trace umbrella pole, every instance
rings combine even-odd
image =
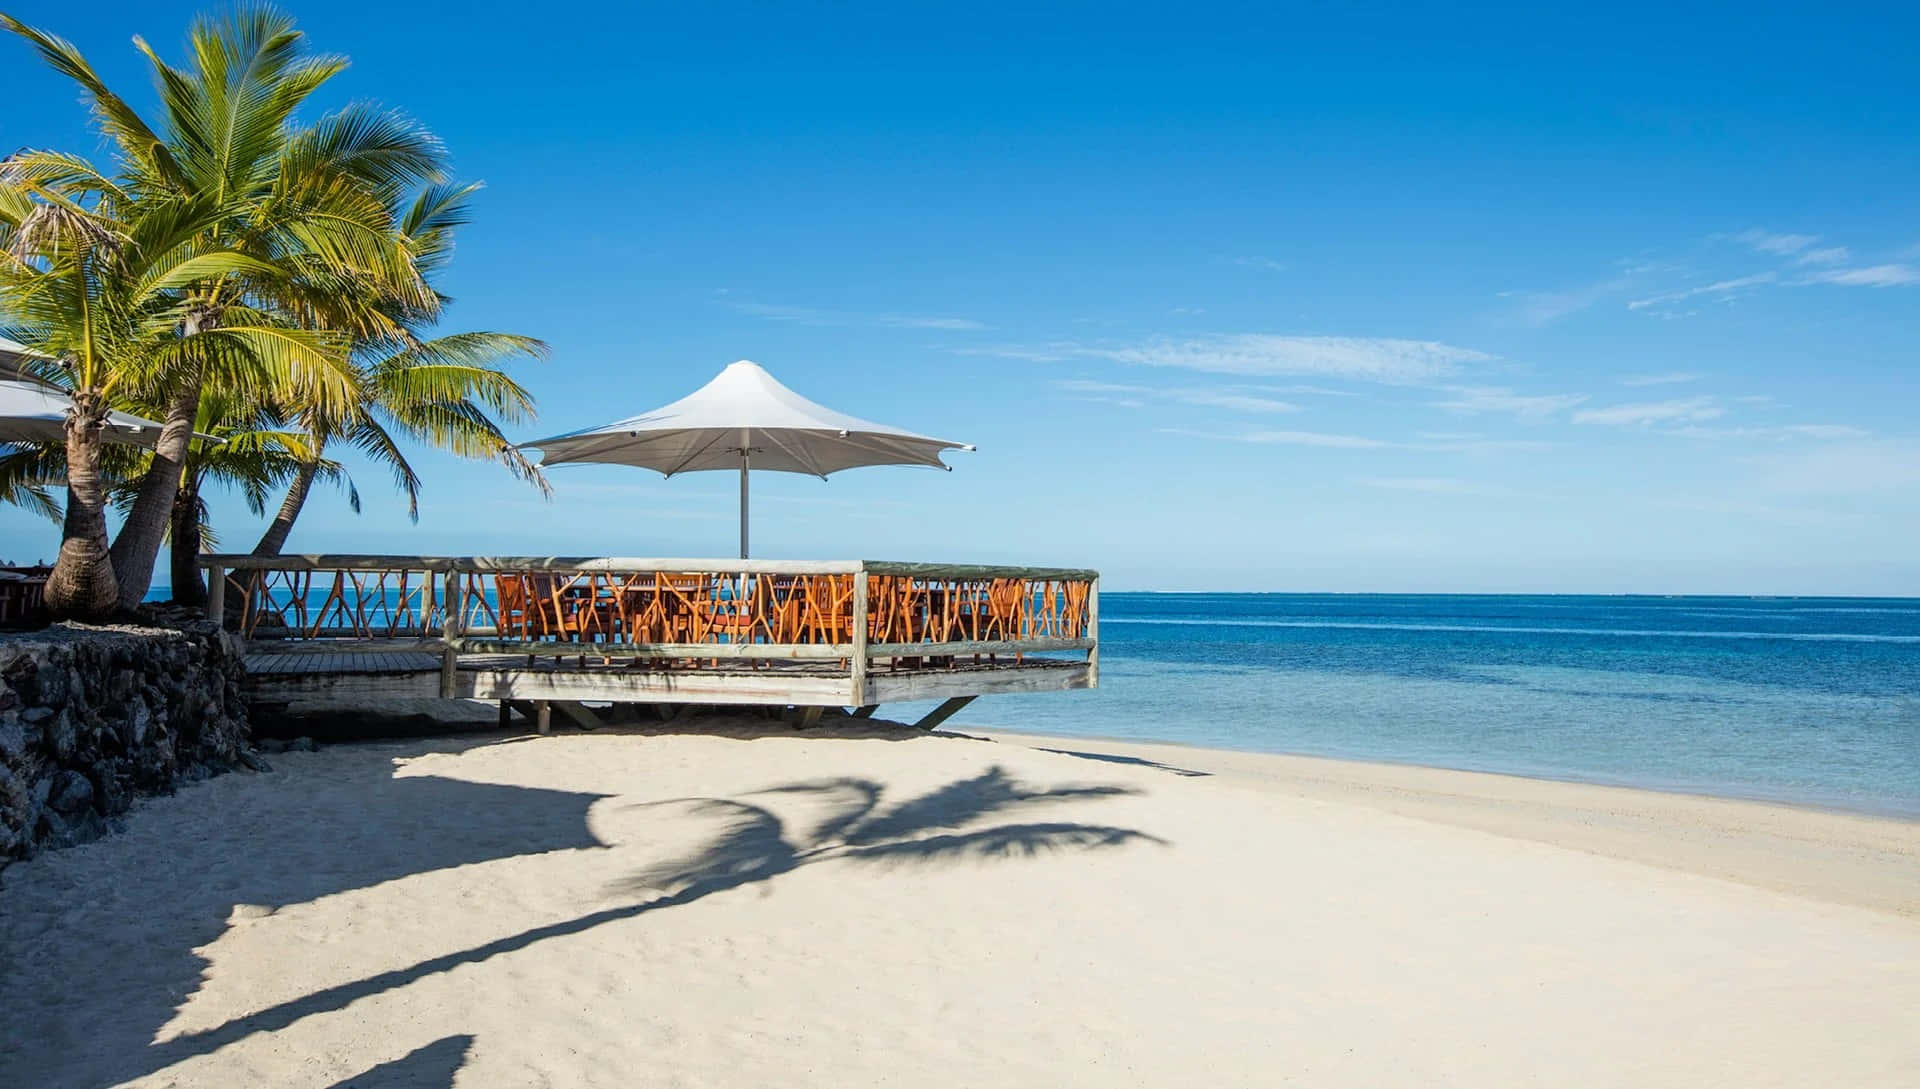
[[[740,558],[745,559],[749,556],[749,452],[742,446],[739,476],[740,508]]]

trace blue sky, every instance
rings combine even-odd
[[[1101,567],[1113,588],[1920,594],[1920,449],[1914,343],[1920,308],[1920,82],[1905,50],[1920,20],[1893,6],[1542,9],[1290,11],[1254,4],[996,10],[995,6],[671,5],[538,20],[522,6],[329,3],[293,8],[317,46],[354,58],[333,94],[402,107],[445,138],[462,176],[488,185],[445,286],[457,300],[445,328],[498,328],[547,338],[556,358],[522,370],[542,409],[526,438],[597,424],[683,396],[735,358],[754,358],[801,392],[847,412],[977,444],[948,474],[902,468],[755,480],[757,554],[1044,562]],[[497,469],[420,453],[428,488],[416,526],[373,469],[359,473],[366,513],[319,493],[291,542],[301,551],[726,555],[734,543],[732,478],[558,467],[550,504]],[[84,10],[33,0],[8,10],[74,39],[116,84],[147,96],[131,33],[176,56],[192,4],[103,2]],[[0,145],[98,149],[74,93],[11,42],[0,42]],[[54,527],[0,511],[0,554],[52,555]],[[229,498],[215,512],[230,547],[250,547],[259,523]]]

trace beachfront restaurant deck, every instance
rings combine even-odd
[[[518,709],[545,732],[555,711],[588,728],[601,723],[599,705],[768,705],[793,709],[803,724],[815,723],[826,708],[847,708],[863,718],[883,704],[940,700],[918,723],[931,729],[980,695],[1093,688],[1098,679],[1098,574],[1090,570],[891,562],[339,555],[273,556],[208,555],[201,561],[208,574],[209,612],[246,640],[247,694],[255,703],[378,701],[436,697],[499,701],[503,723]]]

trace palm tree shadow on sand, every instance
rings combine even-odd
[[[448,1036],[424,1046],[398,1059],[381,1064],[334,1084],[330,1089],[432,1089],[451,1088],[473,1045],[475,1037],[465,1034]]]
[[[967,827],[991,816],[1073,802],[1136,794],[1137,788],[1106,783],[1039,788],[1023,784],[996,766],[975,777],[959,780],[888,807],[884,783],[851,777],[803,781],[766,788],[739,799],[690,798],[640,804],[641,808],[676,808],[715,824],[708,845],[693,854],[657,863],[615,883],[614,893],[644,898],[312,993],[198,1033],[186,1034],[136,1050],[111,1083],[157,1072],[191,1058],[211,1053],[257,1033],[280,1031],[310,1016],[342,1010],[358,1000],[406,986],[429,976],[523,950],[543,941],[580,934],[606,924],[690,904],[720,892],[766,881],[822,861],[881,866],[932,865],[974,859],[1000,859],[1168,842],[1146,832],[1117,826],[1058,821],[1008,823],[982,828]],[[344,1085],[414,1084],[391,1079],[431,1068],[451,1054],[455,1036],[349,1080]],[[778,814],[753,799],[799,795],[825,811],[803,834],[792,834]]]
[[[802,795],[821,804],[827,812],[804,834],[795,836],[769,807],[740,799],[690,798],[644,804],[649,808],[682,807],[715,823],[716,833],[709,845],[694,855],[655,864],[619,883],[615,890],[625,894],[666,893],[647,907],[675,906],[747,884],[765,881],[808,865],[831,861],[890,866],[1036,856],[1063,850],[1094,850],[1144,843],[1164,845],[1165,841],[1143,831],[1115,826],[1066,822],[1029,822],[965,829],[980,819],[1006,811],[1138,793],[1135,788],[1116,785],[1072,785],[1040,789],[1023,785],[996,765],[975,778],[959,780],[890,807],[883,807],[886,786],[870,779],[843,777],[797,782],[760,791],[760,795]]]

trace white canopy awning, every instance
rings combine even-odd
[[[881,465],[916,465],[948,469],[939,456],[945,449],[972,450],[972,445],[933,438],[837,412],[795,393],[754,362],[743,360],[731,364],[710,382],[687,397],[649,412],[597,427],[521,444],[542,451],[542,466],[587,462],[629,465],[658,471],[668,476],[703,470],[738,470],[742,482],[741,555],[747,552],[747,477],[748,469],[806,474],[822,477],[850,468]]]
[[[33,375],[23,364],[34,353],[15,342],[0,337],[0,442],[63,442],[65,438],[65,420],[72,402],[64,390]],[[157,442],[161,428],[160,423],[115,410],[110,413],[104,435],[106,441],[152,447]]]
[[[936,439],[840,413],[800,396],[752,361],[736,361],[695,393],[658,409],[609,424],[522,444],[542,451],[542,466],[581,461],[633,465],[672,476],[683,472],[739,469],[744,448],[754,470],[801,473],[823,477],[853,467],[901,464],[948,468],[938,457],[944,449],[973,450],[969,444]]]

